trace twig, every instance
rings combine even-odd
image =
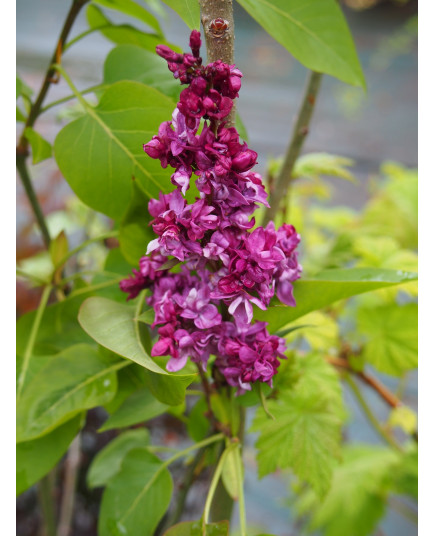
[[[361,371],[357,371],[351,368],[349,362],[345,359],[340,358],[328,357],[327,360],[329,363],[337,367],[342,368],[351,373],[355,375],[377,392],[382,399],[392,408],[396,408],[402,405],[401,401],[397,398],[393,392],[392,392],[377,379]]]
[[[26,164],[26,154],[20,154],[17,148],[16,161],[16,166],[29,201],[41,232],[46,247],[48,250],[51,240],[51,239],[45,219],[44,215],[36,195]]]
[[[352,375],[347,374],[345,379],[348,384],[353,392],[360,406],[363,410],[367,418],[373,427],[377,432],[382,439],[394,449],[402,453],[402,448],[398,442],[390,435],[384,430],[373,413],[363,397],[356,383],[351,376]]]
[[[279,209],[282,199],[287,199],[289,190],[292,180],[293,169],[296,161],[299,155],[309,130],[309,126],[316,100],[317,95],[322,77],[322,73],[311,71],[309,77],[306,89],[298,116],[284,160],[279,174],[277,178],[274,190],[270,194],[269,200],[270,208],[267,209],[264,219],[267,222],[274,219]]]
[[[232,0],[199,0],[201,15],[207,50],[207,59],[208,63],[214,62],[218,60],[230,65],[234,64],[234,29],[233,6]],[[227,123],[227,127],[234,126],[236,112],[234,103],[233,107],[229,115],[225,120]]]
[[[82,8],[89,0],[73,0],[71,7],[66,18],[57,43],[38,96],[35,101],[30,110],[24,129],[33,126],[40,112],[43,103],[51,83],[58,82],[55,78],[56,72],[52,65],[59,62],[68,36],[77,16]],[[27,155],[28,149],[28,141],[25,137],[23,132],[17,148],[17,153]]]
[[[57,536],[69,536],[71,529],[71,523],[73,514],[76,483],[78,470],[80,465],[80,435],[77,435],[70,446],[65,463],[65,473],[62,500],[60,510],[59,524],[58,525]]]

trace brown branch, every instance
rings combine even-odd
[[[306,137],[309,131],[309,126],[316,100],[317,95],[322,77],[322,73],[311,71],[299,113],[283,163],[275,184],[275,188],[270,194],[269,200],[270,208],[268,208],[264,218],[264,222],[273,221],[278,211],[282,200],[287,199],[290,186],[293,179],[292,176],[294,166],[302,148]]]
[[[205,38],[207,50],[207,61],[210,63],[220,60],[225,63],[230,65],[234,64],[234,29],[233,6],[232,0],[199,0],[201,13],[201,17]],[[235,103],[229,115],[225,120],[228,127],[234,125],[236,112]]]
[[[59,62],[68,36],[75,20],[81,9],[90,0],[73,0],[73,1],[62,29],[51,60],[39,93],[35,101],[31,107],[28,117],[25,124],[24,129],[33,126],[38,116],[47,93],[51,84],[59,82],[56,76],[57,72],[51,65]],[[23,130],[17,149],[17,154],[22,154],[27,156],[29,143],[25,136]]]
[[[354,370],[346,359],[341,358],[327,357],[328,362],[336,367],[345,369],[345,370],[354,374],[359,378],[367,385],[377,392],[380,397],[392,408],[396,408],[402,405],[402,403],[387,387],[374,377],[369,375],[364,372]]]

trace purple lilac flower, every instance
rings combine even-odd
[[[215,356],[214,364],[230,385],[236,387],[239,394],[251,389],[251,384],[259,381],[271,385],[285,351],[285,340],[269,334],[265,322],[254,322],[254,305],[265,311],[274,295],[283,303],[294,306],[293,282],[300,277],[302,268],[298,262],[296,249],[300,238],[293,226],[285,224],[276,230],[273,221],[265,227],[255,227],[254,211],[261,205],[268,206],[267,195],[260,175],[253,170],[259,156],[241,140],[236,129],[225,122],[240,91],[242,74],[234,65],[228,65],[219,60],[203,67],[200,55],[200,32],[193,30],[189,43],[192,53],[178,54],[165,45],[158,45],[157,53],[166,60],[173,76],[185,85],[171,120],[161,123],[157,134],[143,147],[148,156],[161,161],[161,166],[174,168],[170,180],[176,188],[171,194],[160,194],[158,199],[151,199],[147,208],[153,219],[151,225],[157,237],[148,244],[147,253],[140,261],[140,269],[119,284],[130,300],[146,288],[151,289],[146,301],[155,311],[153,326],[159,337],[152,349],[152,356],[170,356],[166,369],[173,372],[182,369],[189,359],[205,370],[210,356]],[[162,266],[173,257],[184,263],[180,271],[172,272]],[[199,195],[188,203],[184,196],[194,183]]]

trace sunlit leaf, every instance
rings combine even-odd
[[[244,8],[270,35],[290,52],[294,57],[311,70],[330,74],[345,82],[359,86],[365,86],[364,78],[351,35],[343,15],[337,3],[333,0],[237,0]]]

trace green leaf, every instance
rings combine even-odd
[[[301,336],[308,342],[312,350],[319,350],[326,351],[332,348],[337,348],[339,344],[339,331],[337,322],[331,316],[319,311],[315,311],[306,315],[293,323],[290,333],[285,337],[290,343]]]
[[[190,436],[195,442],[199,442],[205,438],[209,432],[210,428],[210,424],[209,419],[205,415],[208,411],[207,403],[204,397],[200,397],[189,413],[187,423],[187,429]]]
[[[153,534],[156,527],[169,506],[173,486],[171,477],[169,472],[158,458],[144,449],[136,449],[127,453],[124,459],[120,470],[108,483],[103,496],[97,533],[101,536],[140,536]]]
[[[222,470],[222,480],[228,494],[234,500],[238,500],[240,487],[243,484],[239,482],[238,468],[237,467],[238,463],[241,463],[241,468],[243,463],[239,459],[240,455],[240,451],[238,447],[234,448],[229,447],[225,458]]]
[[[145,255],[148,243],[156,237],[150,225],[151,218],[147,207],[149,199],[143,193],[137,185],[133,182],[133,195],[129,206],[121,223],[119,231],[119,239],[121,251],[126,260],[134,266],[138,266],[140,258]]]
[[[260,433],[256,446],[258,450],[257,459],[260,478],[278,469],[291,468],[300,479],[309,482],[319,495],[324,495],[327,491],[331,481],[333,467],[340,454],[340,443],[342,418],[331,397],[326,393],[317,390],[315,384],[308,385],[305,381],[303,387],[281,392],[278,400],[268,400],[268,407],[275,420],[270,420],[261,407],[257,410],[252,429]]]
[[[389,417],[388,421],[388,425],[392,427],[398,427],[405,431],[408,434],[412,434],[416,432],[417,428],[417,415],[412,409],[407,406],[398,406],[391,411]]]
[[[182,19],[187,25],[191,29],[195,29],[200,30],[200,15],[199,0],[164,0],[162,1],[175,11]]]
[[[24,387],[17,409],[17,442],[27,441],[46,434],[84,410],[101,405],[109,401],[116,394],[117,385],[116,370],[126,365],[124,361],[115,361],[105,358],[89,345],[80,344],[69,348],[58,354],[49,358],[45,366],[38,371]]]
[[[24,134],[31,146],[32,150],[33,159],[32,161],[34,165],[52,156],[52,148],[51,144],[47,141],[38,133],[34,129],[30,127],[26,127]]]
[[[144,422],[164,413],[169,409],[168,405],[163,404],[154,398],[147,388],[143,388],[130,395],[125,401],[103,424],[98,431],[101,432],[116,428],[121,428]]]
[[[418,496],[418,450],[417,445],[412,444],[402,457],[399,466],[394,473],[393,491],[394,491],[400,494],[406,494],[416,499]]]
[[[174,104],[178,101],[181,89],[179,81],[175,80],[167,67],[167,63],[161,58],[154,53],[135,45],[123,44],[111,50],[106,59],[104,65],[104,84],[111,84],[124,80],[136,81],[147,85],[156,89],[173,100]]]
[[[298,158],[295,164],[293,174],[293,178],[301,177],[305,177],[319,180],[323,175],[335,177],[350,181],[351,182],[357,182],[355,177],[347,168],[353,166],[355,162],[351,159],[327,153],[309,153]]]
[[[408,272],[381,269],[361,268],[328,270],[320,273],[310,280],[302,279],[294,283],[294,296],[297,304],[295,308],[282,305],[276,305],[269,307],[267,311],[255,310],[255,319],[268,322],[268,330],[272,333],[310,312],[320,309],[340,300],[356,295],[375,290],[413,281],[417,279],[417,274]]]
[[[51,241],[49,251],[53,266],[56,266],[64,259],[68,252],[68,241],[65,232],[61,231],[54,240]]]
[[[135,329],[135,310],[130,306],[111,301],[104,298],[94,297],[82,303],[79,314],[79,321],[84,330],[97,342],[117,354],[137,363],[149,371],[146,377],[147,384],[153,395],[162,402],[171,405],[178,405],[184,400],[186,387],[194,380],[197,375],[170,374],[159,366],[145,351],[137,336]]]
[[[161,34],[162,32],[160,25],[156,17],[132,0],[93,0],[93,2],[107,8],[119,11],[127,15],[134,17],[143,22]]]
[[[82,426],[83,418],[80,414],[42,437],[34,440],[23,442],[18,444],[16,450],[16,493],[19,495],[47,474],[58,462],[67,450],[70,444]]]
[[[106,485],[109,480],[120,471],[123,460],[129,451],[136,449],[145,447],[149,444],[150,438],[148,430],[142,428],[140,429],[132,430],[125,432],[114,439],[96,455],[92,462],[87,475],[87,482],[89,487],[92,488]]]
[[[325,536],[332,536],[348,534],[352,536],[366,536],[373,533],[376,525],[385,512],[385,502],[392,477],[399,463],[399,458],[397,454],[389,449],[365,445],[347,447],[344,452],[343,464],[337,467],[334,472],[331,489],[322,503],[311,493],[307,493],[298,503],[298,513],[312,515],[310,526],[312,530],[322,529]]]
[[[16,105],[16,121],[19,122],[26,122],[26,118],[22,111]]]
[[[240,5],[277,41],[305,66],[313,71],[324,72],[352,85],[365,87],[365,82],[352,38],[344,17],[337,3],[333,0],[237,0]]]
[[[91,29],[99,30],[104,37],[117,44],[134,44],[152,52],[155,51],[155,47],[165,40],[159,35],[145,33],[130,25],[126,24],[115,25],[104,14],[99,8],[91,4],[88,6],[86,14],[89,25]]]
[[[239,134],[241,139],[247,142],[249,141],[248,136],[247,130],[243,122],[239,113],[237,113],[235,119],[235,126]]]
[[[368,339],[363,350],[363,358],[373,365],[378,371],[393,375],[399,376],[406,371],[417,368],[418,356],[418,329],[417,304],[412,303],[400,306],[394,304],[373,308],[363,308],[358,311],[358,331]]]
[[[133,177],[137,180],[144,193],[151,198],[158,197],[160,191],[167,192],[171,187],[167,171],[162,170],[160,163],[148,157],[143,150],[143,143],[149,141],[157,131],[161,122],[170,119],[173,109],[173,102],[154,89],[139,83],[123,81],[116,83],[105,92],[98,106],[94,108],[85,102],[86,115],[72,122],[62,129],[56,138],[54,146],[56,160],[63,174],[71,187],[81,200],[92,208],[118,220],[122,218],[131,200]]]
[[[78,311],[83,299],[82,294],[75,297],[69,297],[62,301],[48,306],[44,312],[35,343],[33,355],[43,355],[54,354],[75,344],[82,343],[92,343],[92,340],[80,326],[77,320]],[[20,317],[17,322],[16,343],[17,354],[21,356],[24,352],[27,344],[29,334],[35,318],[35,310]]]
[[[182,522],[173,526],[164,533],[164,536],[229,536],[229,521],[223,521],[215,523],[206,524],[204,533],[201,521],[190,521],[188,522]]]

